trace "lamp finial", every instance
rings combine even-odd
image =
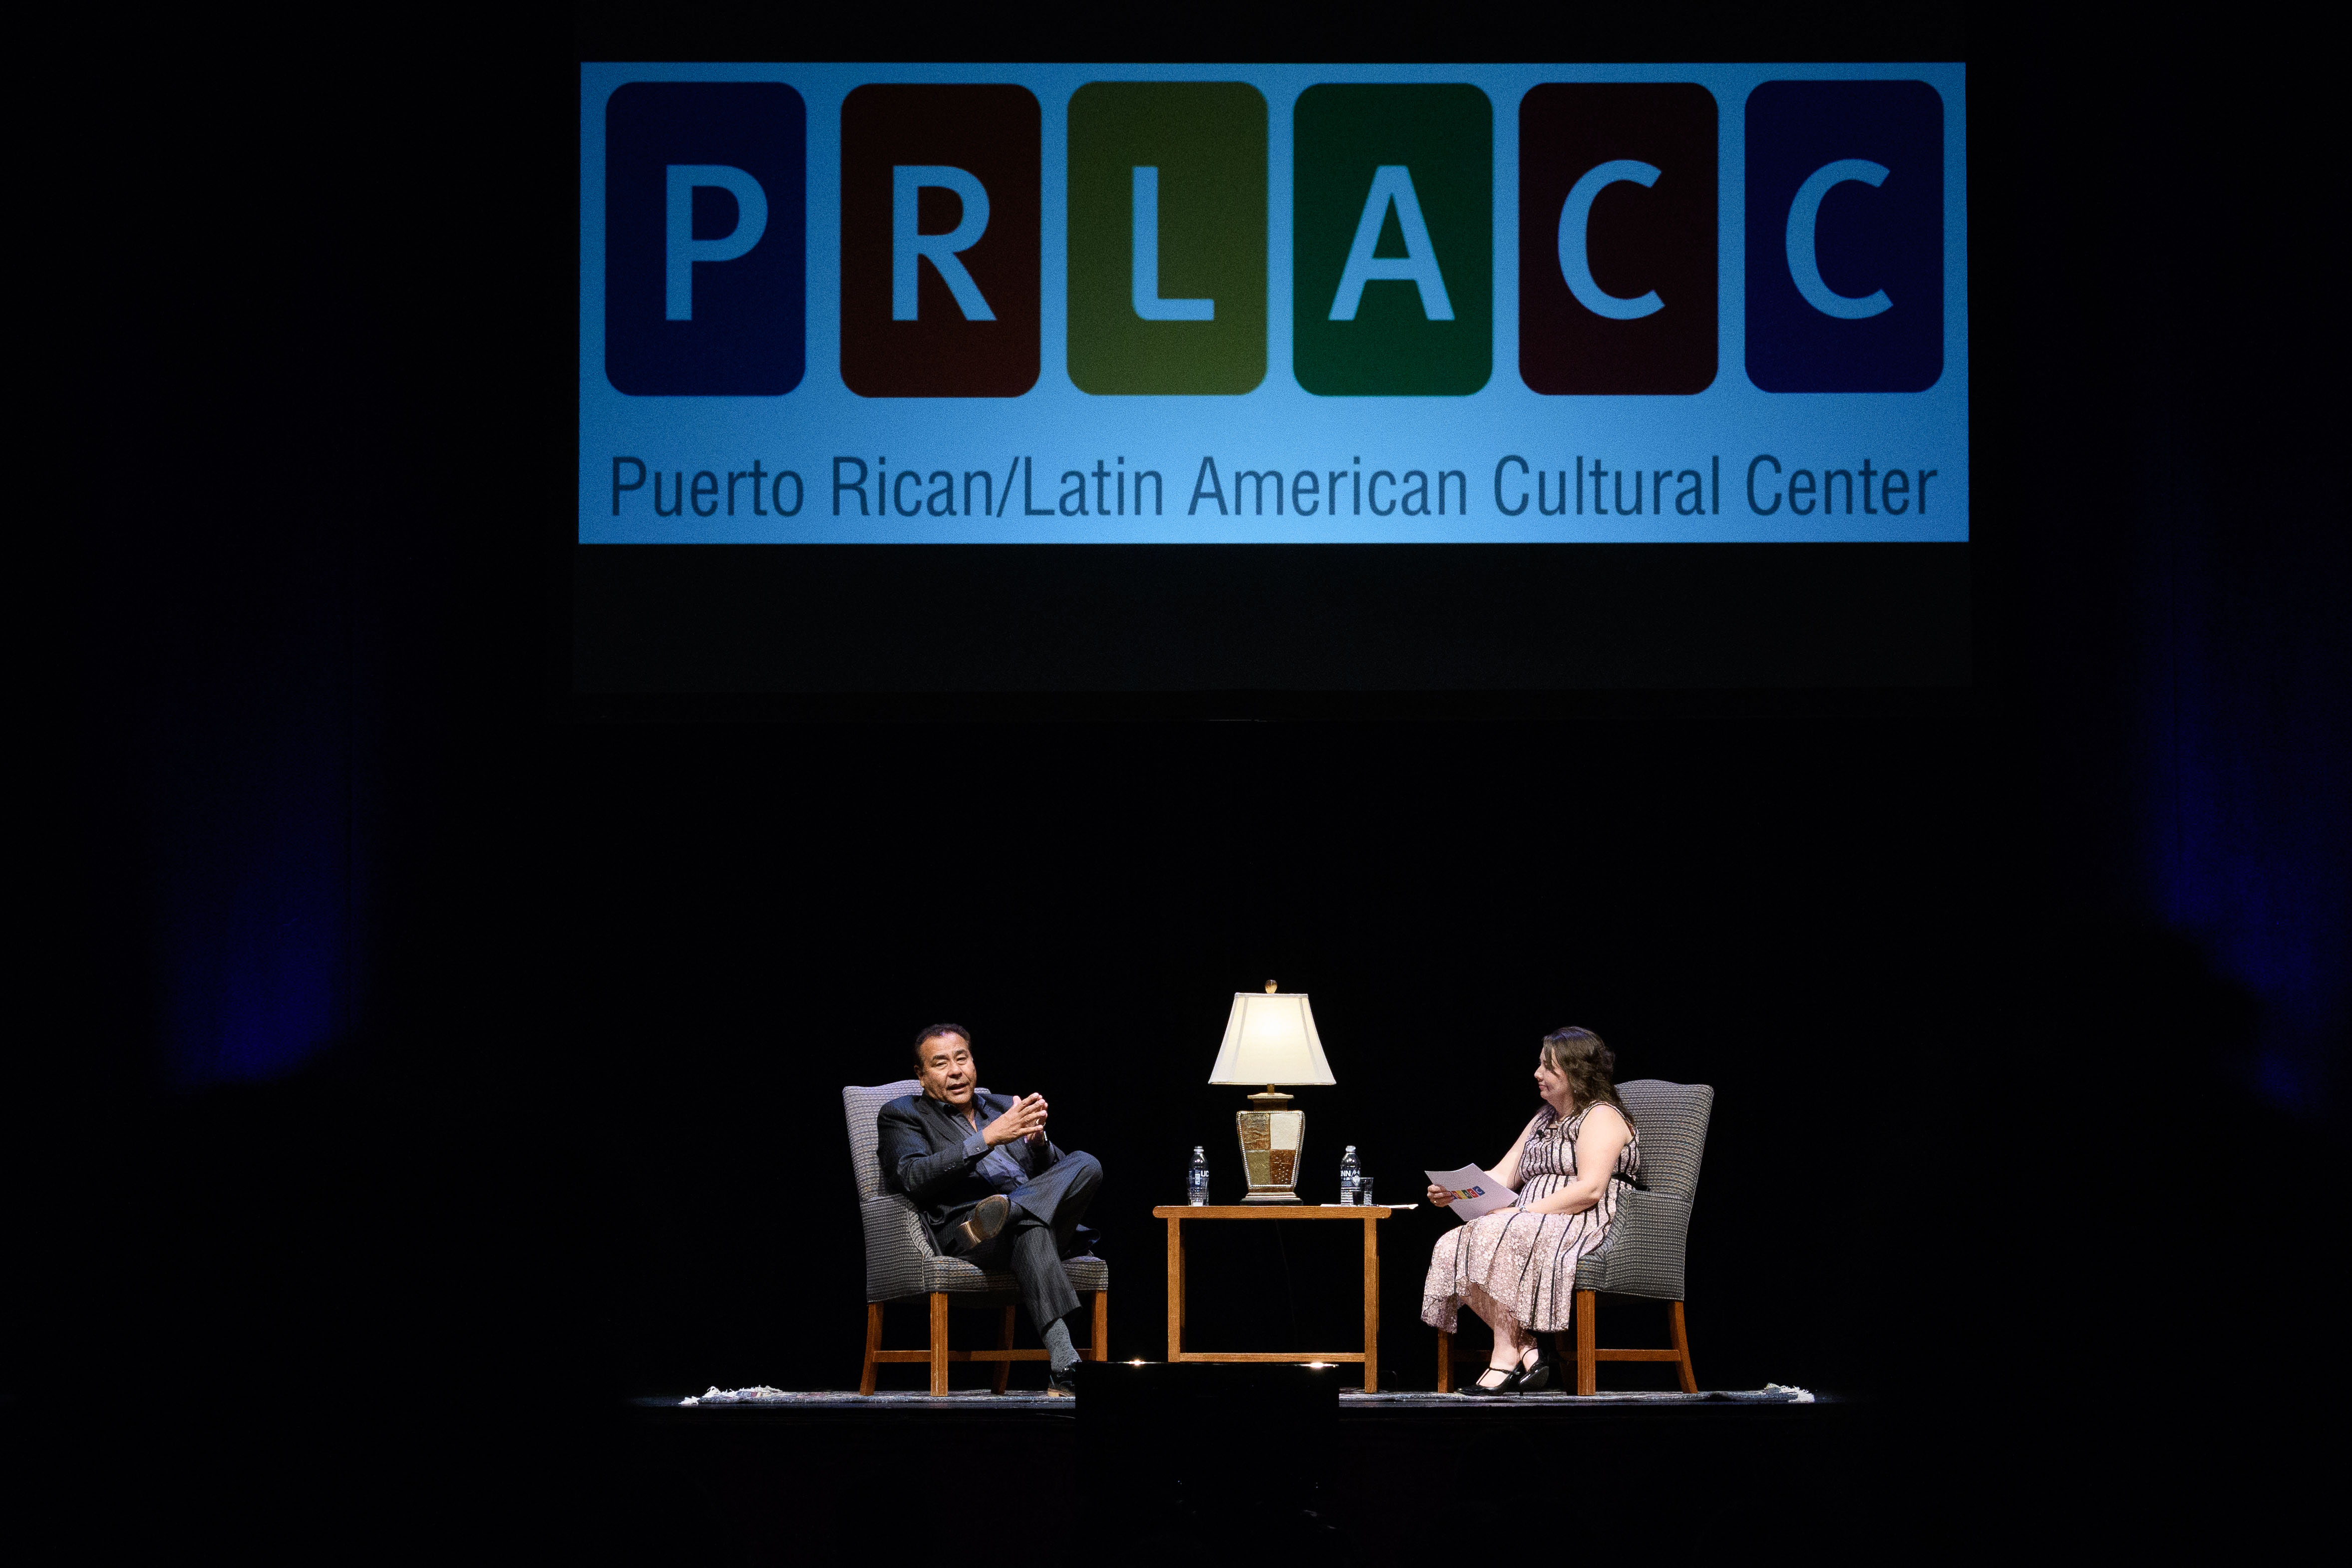
[[[1265,982],[1264,989],[1266,994],[1276,994],[1277,987],[1276,980],[1270,979]]]

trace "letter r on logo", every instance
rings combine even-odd
[[[1027,392],[1038,376],[1042,309],[1042,118],[1036,98],[1016,85],[867,85],[852,89],[841,109],[841,372],[849,390],[866,397],[1013,397]]]
[[[986,188],[966,170],[941,165],[898,165],[893,168],[892,209],[892,319],[908,321],[919,319],[919,263],[928,260],[948,287],[965,320],[996,319],[959,255],[977,244],[987,229],[990,207]],[[946,233],[924,234],[920,228],[919,194],[926,188],[951,191],[961,204],[961,214],[954,227]]]

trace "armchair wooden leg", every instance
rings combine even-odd
[[[1672,1342],[1678,1359],[1678,1374],[1682,1391],[1686,1394],[1696,1394],[1698,1390],[1687,1342],[1684,1301],[1674,1301],[1669,1303],[1669,1316]]]
[[[1108,1362],[1108,1291],[1103,1289],[1093,1293],[1091,1318],[1091,1359],[1098,1363]]]
[[[1576,1342],[1576,1395],[1589,1397],[1597,1392],[1597,1336],[1596,1332],[1597,1291],[1579,1291],[1574,1293],[1572,1312]]]
[[[1015,1307],[1007,1306],[1003,1309],[998,1348],[1009,1352],[1014,1347]],[[998,1396],[1006,1393],[1012,1362],[1006,1360],[998,1362],[992,1377],[992,1391]]]
[[[949,1391],[950,1306],[948,1293],[935,1291],[929,1296],[929,1393],[936,1396],[948,1395]]]
[[[884,1308],[882,1302],[869,1302],[859,1388],[860,1396],[870,1396],[875,1392],[877,1378],[877,1354],[880,1347]]]
[[[1451,1347],[1453,1334],[1441,1330],[1438,1334],[1436,1355],[1436,1392],[1445,1394],[1453,1392],[1451,1361]]]

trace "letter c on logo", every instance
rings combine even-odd
[[[1892,302],[1883,287],[1864,298],[1838,295],[1828,287],[1819,270],[1816,250],[1816,229],[1820,205],[1829,191],[1837,184],[1853,181],[1878,187],[1889,174],[1887,167],[1862,158],[1833,162],[1814,172],[1799,188],[1790,206],[1786,231],[1786,255],[1791,277],[1805,301],[1822,313],[1841,319],[1863,319],[1889,309]]]
[[[1630,182],[1646,188],[1653,186],[1662,172],[1654,165],[1630,159],[1604,162],[1584,173],[1570,189],[1561,210],[1558,230],[1558,257],[1562,276],[1578,302],[1592,313],[1612,320],[1640,319],[1663,308],[1663,302],[1654,288],[1636,298],[1615,297],[1602,290],[1591,273],[1586,233],[1592,202],[1607,185]]]

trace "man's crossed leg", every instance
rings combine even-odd
[[[1081,1306],[1063,1264],[1064,1258],[1085,1255],[1087,1228],[1079,1223],[1102,1180],[1101,1164],[1090,1154],[1072,1152],[999,1200],[984,1199],[969,1225],[950,1227],[942,1240],[948,1251],[983,1268],[1006,1267],[1015,1277],[1024,1307],[1049,1353],[1049,1391],[1069,1393],[1078,1355],[1066,1320]]]

